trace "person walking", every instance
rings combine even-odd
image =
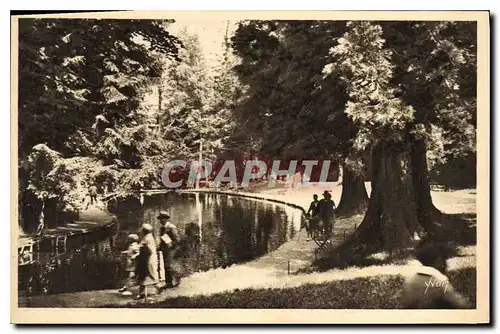
[[[313,196],[313,200],[310,204],[309,208],[306,214],[308,218],[308,223],[306,226],[308,234],[307,242],[308,241],[309,241],[311,237],[315,237],[318,228],[319,216],[320,211],[319,208],[320,201],[318,200],[318,196],[319,195],[315,194]]]
[[[170,214],[166,211],[160,211],[160,212],[157,218],[161,225],[159,236],[160,250],[162,254],[165,273],[165,288],[172,288],[180,284],[180,277],[174,273],[173,264],[174,256],[179,247],[180,241],[179,233],[176,225],[170,222]],[[176,276],[176,282],[174,282],[174,276]]]
[[[326,189],[323,193],[323,199],[319,203],[319,215],[323,225],[324,231],[328,237],[332,234],[335,216],[334,209],[335,211],[336,207],[331,195]]]
[[[154,228],[149,224],[143,224],[141,227],[141,234],[142,236],[140,244],[140,248],[136,270],[137,279],[140,286],[139,293],[136,297],[136,299],[142,299],[147,297],[147,287],[151,285],[158,285],[157,258],[157,247],[156,242],[152,233]]]
[[[95,200],[96,204],[97,202],[97,192],[98,190],[96,186],[95,185],[91,185],[88,190],[88,191],[90,198],[90,204],[93,205]]]
[[[41,238],[43,236],[45,228],[44,210],[45,206],[45,200],[42,204],[42,206],[39,218],[39,223],[37,227],[37,229],[35,233],[36,236]]]

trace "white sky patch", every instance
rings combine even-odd
[[[219,56],[222,54],[223,48],[223,43],[227,25],[229,20],[212,19],[207,15],[206,20],[199,20],[179,19],[174,23],[169,26],[168,30],[175,36],[177,36],[178,32],[185,28],[189,34],[197,34],[203,51],[207,66],[211,67],[215,65]],[[236,21],[229,21],[229,36],[232,36],[236,28]]]

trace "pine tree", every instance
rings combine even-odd
[[[474,59],[474,46],[473,29],[462,23],[422,23],[416,22],[394,23],[350,22],[347,31],[331,51],[338,61],[327,65],[326,72],[337,67],[343,74],[342,79],[348,85],[349,100],[346,106],[346,114],[359,126],[354,146],[371,149],[372,191],[367,212],[357,234],[357,241],[371,246],[380,247],[390,251],[410,245],[414,234],[422,232],[434,233],[436,217],[430,195],[426,150],[440,140],[459,150],[474,146],[473,114],[475,94],[471,91],[472,81],[461,87],[459,83],[467,82],[472,72],[468,60]],[[466,47],[457,47],[462,42]],[[455,128],[451,123],[460,124]]]
[[[347,99],[346,88],[337,71],[329,72],[327,78],[323,79],[323,69],[331,59],[329,52],[331,41],[340,37],[345,30],[345,21],[250,21],[241,23],[232,41],[235,49],[242,62],[236,69],[242,81],[249,85],[249,89],[244,104],[239,110],[239,122],[244,123],[245,129],[261,139],[259,151],[274,158],[297,159],[324,159],[341,161],[344,168],[342,196],[338,212],[346,214],[363,210],[366,206],[367,196],[364,184],[364,166],[360,164],[362,153],[353,150],[353,139],[356,133],[356,128],[343,111]]]

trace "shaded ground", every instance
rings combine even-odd
[[[322,255],[323,256],[315,260],[312,267],[305,269],[309,272],[318,270],[321,271],[337,268],[346,268],[351,266],[364,267],[374,265],[394,264],[397,265],[404,264],[413,259],[413,248],[403,249],[391,254],[384,252],[373,254],[373,250],[364,246],[353,249],[350,244],[340,244],[339,247],[332,248]],[[475,247],[477,238],[476,219],[476,215],[472,213],[466,213],[464,214],[443,214],[436,228],[435,239],[444,242],[449,248],[451,256],[456,256],[460,248],[466,246]],[[361,222],[362,218],[357,224]]]
[[[347,244],[339,244],[339,247],[332,248],[314,261],[312,267],[305,269],[309,273],[317,270],[323,271],[335,268],[346,268],[351,266],[364,267],[374,265],[394,264],[397,265],[404,264],[413,259],[413,248],[403,249],[391,254],[384,252],[373,254],[373,251],[357,248],[354,250]],[[477,231],[476,228],[476,214],[443,214],[436,230],[436,240],[444,241],[449,247],[452,256],[455,256],[461,247],[468,246],[475,247]],[[362,217],[357,224],[361,223]]]

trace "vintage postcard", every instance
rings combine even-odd
[[[490,168],[490,52],[489,11],[380,12],[374,11],[258,12],[114,12],[12,16],[11,63],[12,256],[11,317],[12,323],[161,323],[165,324],[232,323],[328,324],[343,323],[490,323]]]

